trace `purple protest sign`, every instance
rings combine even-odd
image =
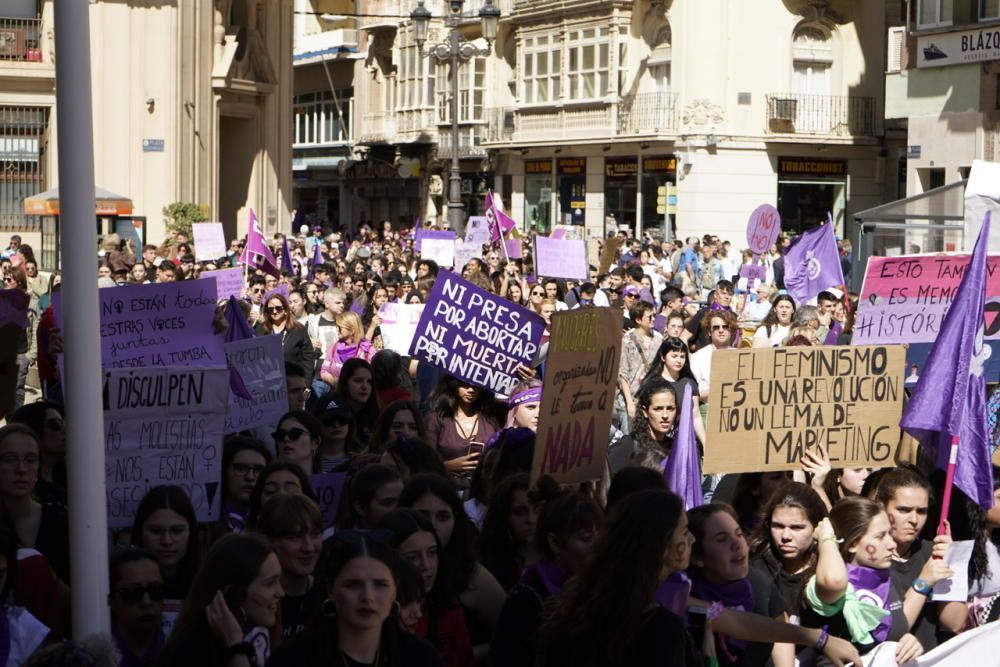
[[[504,242],[507,255],[509,259],[520,259],[523,257],[522,248],[522,244],[520,239],[515,238],[513,239],[506,239]]]
[[[745,264],[741,267],[739,276],[748,279],[748,285],[752,284],[754,280],[764,281],[766,278],[766,267],[762,264],[755,263]]]
[[[314,474],[310,476],[310,483],[319,507],[321,511],[323,527],[327,528],[334,525],[337,515],[347,474],[342,472],[339,473],[328,473]]]
[[[216,292],[218,300],[227,300],[231,296],[242,297],[245,275],[244,269],[240,268],[226,269],[201,273],[200,280],[215,279],[217,288]]]
[[[756,255],[761,255],[768,251],[771,245],[775,243],[780,233],[781,223],[780,214],[774,206],[767,204],[763,204],[755,209],[750,216],[747,227],[747,240],[749,249]]]
[[[411,356],[437,367],[452,375],[473,384],[507,396],[519,379],[516,370],[519,364],[530,364],[537,355],[545,324],[541,317],[530,311],[492,294],[448,271],[441,271],[428,298],[409,351]]]
[[[561,278],[587,281],[589,274],[588,251],[586,241],[579,239],[559,239],[540,236],[535,236],[535,253],[536,273],[541,276],[556,278]]]
[[[216,287],[209,279],[177,282],[110,287],[99,290],[102,365],[106,368],[172,366],[226,366],[226,358],[222,337],[215,334],[213,324],[215,317]]]

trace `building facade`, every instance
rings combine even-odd
[[[98,0],[90,4],[96,185],[133,200],[135,215],[147,216],[146,239],[159,244],[165,233],[162,209],[176,200],[199,204],[211,219],[222,221],[229,239],[245,233],[249,207],[253,207],[266,230],[285,229],[291,220],[292,22],[292,0],[222,0],[172,3],[144,0],[113,2]],[[0,10],[0,169],[0,231],[21,234],[27,243],[39,236],[38,219],[23,215],[22,198],[58,185],[55,121],[55,49],[51,0],[5,0]]]
[[[473,58],[459,67],[459,152],[467,214],[478,213],[484,191],[492,186],[521,225],[545,231],[557,224],[585,225],[587,235],[601,235],[622,224],[641,231],[663,230],[669,214],[679,235],[712,232],[736,239],[743,230],[750,211],[763,202],[778,205],[789,231],[796,232],[819,223],[831,212],[842,235],[849,232],[851,213],[896,197],[897,175],[889,155],[883,122],[886,4],[839,0],[495,0],[502,12],[500,33],[488,56]],[[445,213],[450,155],[450,68],[426,56],[434,44],[446,38],[447,1],[426,0],[433,17],[428,43],[418,49],[409,19],[416,0],[357,0],[360,60],[354,70],[354,147],[345,167],[345,187],[351,194],[350,224],[382,219],[409,225],[414,218],[440,219]],[[483,46],[477,14],[485,0],[465,0],[461,36]]]

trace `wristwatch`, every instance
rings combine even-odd
[[[918,593],[929,598],[931,597],[933,590],[933,586],[923,579],[917,578],[912,582],[912,589]]]

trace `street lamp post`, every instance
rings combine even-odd
[[[448,203],[448,225],[455,233],[461,233],[464,223],[464,209],[461,199],[461,181],[459,157],[459,65],[475,57],[488,55],[496,37],[501,13],[491,0],[486,0],[479,12],[483,36],[487,42],[485,50],[468,41],[464,41],[458,29],[461,22],[464,0],[448,0],[449,13],[446,18],[449,34],[446,40],[432,47],[428,55],[438,62],[450,63],[451,77],[451,93],[450,106],[452,147]],[[432,15],[424,5],[424,0],[420,0],[410,16],[413,22],[415,39],[419,47],[423,47]]]

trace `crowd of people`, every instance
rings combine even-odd
[[[249,271],[241,312],[257,336],[281,335],[289,409],[270,429],[228,435],[223,445],[220,519],[199,524],[190,497],[178,486],[154,486],[140,501],[131,528],[109,535],[111,640],[106,652],[68,643],[71,587],[65,460],[67,441],[57,357],[61,339],[50,304],[60,278],[40,279],[31,249],[14,239],[2,258],[5,287],[30,293],[29,324],[18,352],[19,396],[0,433],[0,664],[150,666],[528,666],[860,665],[860,655],[891,640],[899,666],[1000,616],[1000,520],[955,491],[946,534],[936,535],[944,475],[923,457],[878,470],[833,467],[822,448],[805,453],[798,471],[705,476],[702,505],[687,510],[663,477],[681,412],[689,411],[700,447],[708,446],[705,422],[713,351],[734,348],[849,344],[857,295],[831,289],[809,304],[797,304],[783,289],[782,240],[759,260],[712,236],[675,243],[620,234],[605,240],[622,248],[610,266],[591,266],[588,282],[535,276],[528,238],[518,260],[491,246],[456,272],[478,286],[536,313],[548,324],[558,311],[604,306],[622,312],[622,354],[604,478],[570,488],[531,474],[546,358],[519,367],[520,383],[503,397],[384,347],[379,312],[384,303],[424,303],[441,268],[415,250],[413,230],[386,225],[352,237],[320,227],[273,239],[280,272]],[[198,262],[188,236],[175,231],[163,244],[134,251],[130,243],[111,234],[100,242],[97,281],[103,287],[196,279],[205,272],[237,266],[245,242],[234,241],[227,257]],[[932,588],[956,574],[945,559],[954,541],[971,542],[967,601],[937,602]],[[334,525],[326,525],[309,475],[335,472],[347,474]],[[37,362],[43,400],[24,404],[24,375]],[[741,277],[743,266],[757,261],[765,265],[764,279]]]

